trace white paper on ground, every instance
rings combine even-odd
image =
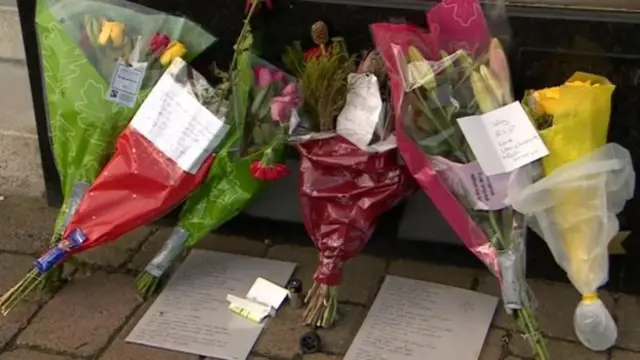
[[[345,356],[343,360],[415,360],[434,359],[477,360],[480,353],[498,302],[496,297],[458,288],[416,280],[392,276],[387,276],[365,320]]]
[[[275,315],[275,311],[279,308],[284,300],[288,295],[288,290],[263,278],[258,278],[244,298],[238,297],[230,294],[226,297],[230,304],[229,310],[241,316],[243,316],[253,321],[262,322],[266,317]]]
[[[177,163],[180,168],[189,173],[196,173],[204,161],[223,139],[230,127],[209,111],[190,93],[180,84],[175,81],[172,75],[175,71],[175,66],[189,66],[175,61],[171,66],[162,76],[134,116],[130,125],[156,146],[162,152]]]
[[[256,278],[261,276],[277,284],[284,285],[292,274],[296,265],[292,263],[252,257],[194,249],[126,339],[130,342],[221,359],[234,360],[245,360],[261,331],[264,325],[252,321],[236,315],[228,310],[227,294],[247,294]]]
[[[490,176],[502,173],[507,173],[550,154],[522,106],[519,102],[515,102],[482,115],[459,118],[458,123],[465,137],[485,174]]]
[[[275,313],[272,307],[266,304],[255,301],[245,298],[243,298],[228,294],[226,299],[229,303],[229,310],[234,313],[257,323],[261,323],[267,317]]]
[[[106,99],[128,107],[133,108],[136,102],[137,98],[146,70],[147,64],[146,62],[138,63],[137,61],[130,64],[125,63],[125,60],[119,59],[116,64],[109,87],[105,96]]]
[[[281,305],[289,293],[287,289],[261,277],[259,277],[255,282],[247,294],[245,298],[264,304],[266,304],[277,310]]]
[[[366,150],[373,137],[378,123],[384,114],[383,109],[383,105],[380,93],[378,81],[375,75],[369,74],[354,74],[348,75],[348,81],[350,88],[346,98],[346,103],[340,114],[338,115],[336,125],[336,133],[343,136],[361,149]]]

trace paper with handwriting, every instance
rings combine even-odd
[[[465,137],[485,174],[489,176],[509,172],[535,161],[549,154],[548,150],[522,106],[519,102],[515,102],[482,115],[459,118],[458,123]]]
[[[245,296],[259,276],[284,287],[296,265],[293,263],[194,249],[126,339],[129,342],[220,359],[235,360],[246,360],[264,325],[239,316],[228,310],[227,294]]]
[[[170,71],[166,71],[152,90],[132,119],[130,126],[135,129],[186,172],[196,173],[204,161],[224,138],[230,127],[213,114],[198,101],[195,96],[188,91],[173,78]]]
[[[365,320],[345,356],[343,360],[417,360],[434,359],[477,360],[481,350],[498,301],[496,297],[454,287],[393,276],[387,276]]]

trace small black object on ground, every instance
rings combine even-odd
[[[303,354],[311,354],[315,353],[320,352],[322,343],[321,339],[318,333],[314,329],[304,334],[300,339],[300,349]]]

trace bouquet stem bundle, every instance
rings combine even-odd
[[[94,181],[113,152],[116,138],[123,130],[171,60],[176,56],[192,59],[215,41],[215,38],[187,19],[162,13],[128,1],[38,0],[36,4],[36,26],[41,55],[52,149],[61,181],[64,198],[49,244],[57,244],[89,187]],[[44,274],[31,271],[15,286],[0,297],[0,312],[7,314],[27,295],[37,290],[51,290],[58,285],[62,272],[61,265]],[[111,80],[118,65],[127,65],[138,71],[144,68],[138,92],[109,91]]]
[[[267,182],[275,180],[287,174],[287,169],[282,163],[285,143],[292,111],[299,106],[300,101],[297,86],[287,75],[253,56],[250,51],[252,36],[249,24],[260,0],[252,1],[241,32],[237,40],[229,73],[217,72],[223,81],[216,96],[219,101],[225,103],[225,111],[219,111],[220,115],[228,118],[232,126],[223,146],[217,153],[216,158],[203,185],[188,198],[179,216],[178,224],[163,247],[139,276],[137,282],[138,290],[147,298],[155,293],[162,278],[180,253],[195,245],[208,234],[238,214],[264,189]]]
[[[618,145],[606,143],[614,86],[606,78],[584,73],[576,73],[564,84],[557,87],[529,92],[524,101],[533,117],[540,134],[550,151],[549,155],[540,161],[541,172],[533,166],[519,170],[508,194],[514,206],[526,214],[530,220],[531,226],[547,243],[559,265],[565,269],[569,278],[583,297],[574,314],[574,325],[577,336],[584,345],[593,350],[602,351],[614,345],[617,337],[617,328],[613,319],[597,294],[597,289],[607,281],[608,271],[608,243],[618,232],[619,227],[615,214],[621,211],[626,201],[634,194],[635,176],[629,152]]]
[[[331,327],[337,318],[339,287],[342,281],[344,263],[360,253],[373,233],[379,217],[412,191],[407,175],[398,163],[394,147],[374,149],[374,145],[366,144],[364,150],[339,133],[340,124],[341,117],[349,107],[348,98],[358,87],[349,79],[358,79],[371,86],[373,99],[380,98],[383,91],[373,69],[363,74],[357,73],[354,58],[350,56],[342,39],[334,39],[330,42],[326,25],[319,21],[311,29],[312,37],[317,47],[304,53],[298,44],[288,49],[284,63],[300,78],[304,101],[299,125],[294,131],[291,139],[300,155],[300,176],[299,195],[305,227],[318,250],[320,263],[314,275],[314,284],[305,299],[306,307],[303,316],[304,324],[321,327]],[[382,121],[381,129],[388,129],[389,116],[384,116],[381,100],[377,111],[366,117],[367,123]],[[374,144],[379,145],[389,139],[392,131],[383,131],[384,135]]]
[[[535,315],[530,291],[526,284],[525,247],[526,226],[524,217],[506,204],[509,174],[485,175],[477,161],[457,122],[458,118],[484,114],[513,103],[508,65],[505,54],[498,40],[489,38],[484,16],[479,16],[470,24],[462,25],[452,12],[451,7],[440,4],[428,13],[430,28],[440,28],[440,33],[431,34],[411,25],[399,24],[373,24],[371,28],[375,42],[384,59],[391,82],[399,149],[411,173],[464,243],[496,276],[501,283],[503,301],[507,312],[511,314],[533,350],[536,359],[548,360],[549,355]],[[480,15],[483,11],[477,1],[467,1]],[[459,4],[465,0],[451,1]]]

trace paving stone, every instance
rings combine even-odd
[[[419,261],[405,260],[398,260],[392,262],[387,273],[393,275],[431,282],[463,288],[470,288],[474,279],[476,272],[472,269],[441,265]]]
[[[339,297],[340,301],[345,301],[367,305],[371,303],[378,291],[382,279],[384,275],[386,264],[384,260],[366,255],[361,255],[356,258],[347,261],[343,270],[343,280],[339,290]],[[318,254],[316,249],[312,247],[305,247],[285,245],[273,246],[268,252],[266,257],[284,261],[290,261],[299,264],[293,276],[303,281],[305,292],[309,290],[313,283],[313,275],[318,264]]]
[[[319,354],[311,354],[305,355],[303,356],[303,360],[339,360],[343,359],[343,356],[337,355],[332,355],[321,353],[317,353]]]
[[[32,316],[38,307],[39,300],[37,296],[29,296],[25,301],[6,316],[0,316],[0,349],[19,331],[27,326],[28,321]],[[28,256],[0,254],[0,290],[3,294],[12,287],[17,284],[32,267],[33,258]]]
[[[618,334],[617,345],[625,349],[640,351],[640,297],[621,294],[616,305],[616,315],[618,326]]]
[[[110,337],[124,322],[140,302],[134,287],[134,277],[117,274],[107,274],[99,272],[87,277],[76,279],[65,287],[38,313],[29,326],[18,338],[18,344],[34,346],[55,351],[64,351],[79,356],[89,357],[106,346]]]
[[[478,360],[495,360],[500,359],[503,353],[504,343],[504,339],[507,334],[505,330],[491,328],[486,338]]]
[[[252,256],[257,257],[264,257],[267,251],[267,246],[264,242],[236,236],[230,236],[215,234],[211,234],[201,240],[195,247],[201,249]]]
[[[47,207],[46,202],[42,199],[36,199],[27,197],[7,196],[4,200],[0,202],[0,237],[0,250],[28,253],[29,254],[38,254],[47,249],[52,234],[57,213],[57,209]]]
[[[285,305],[265,327],[254,348],[256,352],[270,358],[292,358],[300,353],[299,340],[302,335],[310,330],[302,324],[302,317],[303,309],[294,309]],[[347,350],[360,327],[366,314],[366,309],[357,306],[347,305],[340,305],[339,310],[341,317],[332,329],[319,329],[318,333],[322,339],[322,351],[334,354],[344,354]]]
[[[139,309],[131,320],[127,324],[114,341],[107,349],[105,353],[98,359],[102,360],[197,360],[200,358],[196,355],[182,353],[125,342],[125,339],[129,334],[154,301],[154,299],[150,299],[146,304]]]
[[[578,343],[563,341],[564,340],[547,339],[547,349],[551,359],[576,360],[607,360],[608,356],[607,352],[593,352]],[[527,358],[533,358],[533,352],[526,339],[520,334],[514,333],[509,342],[509,346],[513,354]]]
[[[150,261],[151,261],[161,248],[171,233],[172,229],[168,227],[160,227],[150,236],[148,238],[127,266],[132,269],[143,270]]]
[[[71,358],[66,356],[60,355],[53,355],[34,351],[25,349],[18,349],[13,351],[5,353],[0,356],[0,360],[72,360]]]
[[[613,350],[611,360],[640,360],[640,353],[633,352],[629,351],[619,350]]]
[[[532,290],[536,298],[538,307],[535,309],[539,325],[542,331],[546,334],[552,337],[575,341],[577,340],[574,332],[573,323],[573,317],[575,309],[581,298],[579,294],[571,284],[529,279],[528,283]],[[497,281],[489,272],[481,276],[478,291],[500,297],[500,289]],[[506,313],[500,304],[493,321],[494,324],[500,327],[508,329],[517,329],[517,325],[513,320],[511,316]],[[601,299],[610,310],[614,308],[614,301],[611,295],[604,291],[600,291],[599,294]]]
[[[148,227],[141,227],[108,244],[96,247],[88,250],[78,255],[78,259],[96,265],[112,267],[117,267],[123,265],[140,246],[142,242],[146,240],[152,232],[152,228]]]
[[[212,234],[201,240],[196,246],[196,248],[253,256],[257,257],[261,257],[265,255],[267,248],[264,243],[240,237]],[[150,261],[155,257],[171,234],[173,228],[163,227],[157,230],[145,243],[133,259],[128,266],[133,269],[139,270],[143,270]],[[181,256],[175,260],[176,264],[183,260]]]

